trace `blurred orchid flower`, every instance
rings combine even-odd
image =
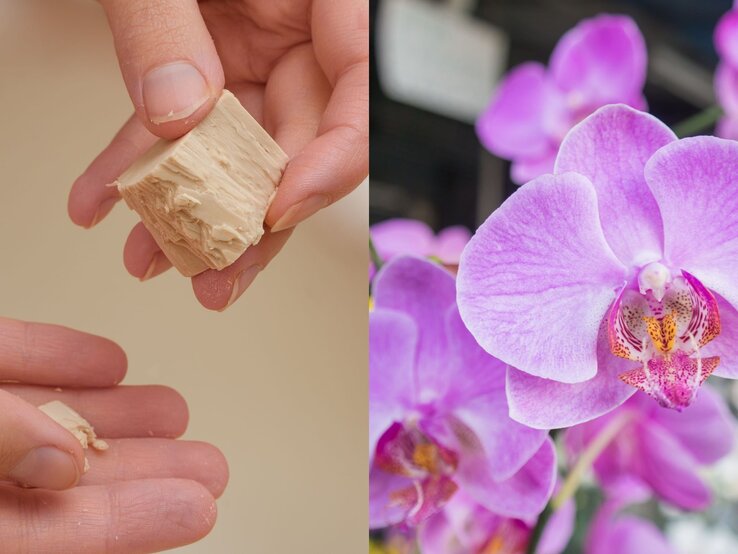
[[[584,554],[677,554],[677,550],[671,546],[659,528],[650,521],[622,511],[630,505],[648,500],[647,490],[640,487],[639,483],[630,482],[625,479],[610,490],[610,494],[595,515],[588,532],[584,547]]]
[[[445,228],[436,235],[428,225],[421,221],[410,219],[395,218],[384,221],[371,226],[370,235],[381,260],[385,262],[400,255],[410,255],[435,258],[445,265],[454,266],[458,265],[461,253],[471,237],[471,233],[466,227],[458,225]],[[370,280],[373,276],[375,271],[374,265],[370,263]]]
[[[545,432],[528,428],[510,419],[504,389],[505,365],[479,348],[462,323],[456,307],[454,277],[435,263],[418,258],[400,257],[388,263],[376,276],[374,288],[375,309],[370,313],[370,528],[378,528],[400,523],[416,526],[436,513],[460,490],[494,513],[527,521],[534,519],[543,509],[552,492],[555,473],[555,455],[551,441]]]
[[[716,125],[715,134],[721,137],[731,139],[738,139],[738,10],[735,4],[733,8],[722,17],[715,29],[714,38],[715,45],[720,61],[716,70],[714,83],[717,99],[725,114]]]
[[[477,121],[477,133],[483,145],[496,156],[512,160],[511,178],[518,184],[522,184],[540,175],[551,172],[560,143],[573,126],[601,106],[614,103],[624,103],[643,110],[646,105],[642,92],[646,77],[647,54],[644,40],[635,22],[627,16],[604,14],[581,22],[562,37],[553,51],[548,68],[537,62],[524,63],[513,69],[500,84],[488,108]]]
[[[700,468],[716,462],[731,452],[734,443],[735,427],[727,405],[720,395],[706,386],[692,405],[682,412],[661,409],[643,394],[636,394],[620,407],[600,418],[568,429],[565,435],[565,442],[569,455],[576,460],[606,427],[614,423],[621,425],[619,433],[594,463],[594,470],[598,480],[605,490],[626,478],[640,483],[647,489],[665,501],[679,508],[690,510],[702,510],[711,502],[710,488],[699,475]]]
[[[441,511],[431,517],[418,530],[418,543],[423,554],[475,554],[480,553],[525,554],[531,537],[532,526],[521,520],[502,517],[485,509],[463,492],[458,492],[444,507]],[[559,554],[565,549],[573,532],[575,513],[574,503],[570,500],[551,516],[545,527],[535,551],[536,554]]]
[[[692,403],[700,386],[711,373],[732,379],[738,376],[738,200],[735,187],[738,173],[738,143],[709,136],[677,140],[671,130],[653,116],[620,104],[603,107],[572,129],[560,147],[553,175],[543,175],[518,190],[483,223],[462,254],[457,282],[459,308],[464,323],[485,350],[510,365],[506,379],[511,418],[536,428],[566,427],[596,418],[619,406],[638,389],[650,394],[662,406],[681,409]]]

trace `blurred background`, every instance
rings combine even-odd
[[[647,42],[649,65],[645,94],[651,112],[671,127],[714,105],[713,74],[717,61],[712,39],[716,22],[733,4],[728,0],[371,0],[372,33],[371,88],[371,159],[370,224],[393,218],[413,218],[424,222],[437,231],[449,226],[462,225],[472,231],[518,187],[510,179],[510,163],[484,150],[475,134],[474,121],[488,104],[501,77],[512,67],[529,60],[546,63],[558,39],[581,20],[603,12],[629,14],[637,23]],[[736,554],[738,548],[738,451],[705,472],[717,499],[706,513],[689,514],[650,503],[638,508],[645,516],[658,522],[680,554]],[[576,497],[579,508],[576,532],[565,553],[580,554],[585,531],[601,499],[594,487],[584,487]],[[732,382],[714,378],[710,381],[730,399],[734,414],[738,405],[738,386]],[[373,537],[379,541],[384,535],[375,532]]]
[[[180,550],[189,553],[311,553],[360,552],[366,548],[367,323],[366,264],[368,190],[365,186],[300,227],[278,257],[233,308],[222,314],[205,311],[194,299],[189,281],[173,271],[144,284],[129,276],[122,265],[122,247],[136,216],[121,205],[94,230],[86,231],[71,224],[65,210],[70,184],[109,140],[131,112],[102,10],[93,0],[0,0],[0,105],[4,106],[0,137],[0,206],[4,207],[0,225],[0,315],[62,324],[113,338],[127,350],[130,365],[127,384],[164,383],[181,391],[190,406],[190,426],[185,438],[210,441],[223,450],[230,464],[231,481],[219,505],[218,521],[212,534],[200,543]]]
[[[627,14],[634,18],[646,39],[649,55],[649,71],[645,93],[651,112],[671,126],[714,104],[712,75],[717,59],[712,40],[713,29],[720,16],[730,8],[732,1],[728,0],[371,0],[372,32],[371,107],[371,166],[370,223],[393,217],[410,217],[425,221],[436,229],[460,223],[474,230],[516,186],[509,180],[509,163],[483,150],[475,134],[472,123],[488,102],[500,77],[510,68],[529,59],[546,63],[557,40],[580,20],[604,12]]]

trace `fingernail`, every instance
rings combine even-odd
[[[93,227],[103,219],[113,208],[119,199],[120,198],[114,197],[105,200],[100,204],[89,226],[90,228]]]
[[[144,78],[142,88],[143,100],[147,115],[150,121],[155,124],[159,124],[182,119],[191,115],[199,109],[208,99],[210,95],[210,90],[205,79],[198,69],[186,62],[175,62],[155,68],[148,72]]]
[[[242,271],[234,281],[234,283],[231,295],[227,303],[221,311],[226,309],[232,305],[243,293],[251,284],[259,273],[263,268],[258,265],[253,265]]]
[[[60,490],[66,489],[76,484],[80,476],[79,469],[72,455],[54,447],[46,446],[36,448],[27,453],[9,474],[10,478],[23,486]]]
[[[292,227],[311,216],[318,211],[328,206],[330,201],[327,195],[321,194],[316,194],[290,207],[271,228],[271,232],[278,232]]]
[[[158,252],[154,254],[146,271],[142,277],[140,277],[140,281],[146,281],[159,274],[165,269],[168,268],[168,260],[162,252]]]

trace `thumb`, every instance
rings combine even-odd
[[[0,481],[11,481],[23,486],[60,490],[75,486],[82,475],[84,466],[84,456],[81,445],[73,435],[35,407],[7,391],[0,390]]]
[[[164,138],[176,138],[190,130],[208,113],[220,95],[224,82],[223,70],[214,44],[202,17],[196,0],[102,0],[113,36],[122,75],[138,116],[151,133]]]

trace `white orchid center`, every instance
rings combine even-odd
[[[644,295],[650,290],[654,297],[659,303],[663,299],[667,288],[672,279],[671,272],[666,266],[659,262],[652,262],[641,269],[638,275],[638,282],[640,293]]]

